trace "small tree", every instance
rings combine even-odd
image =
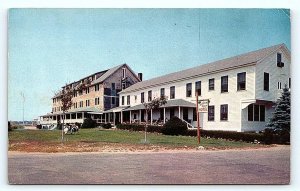
[[[65,112],[71,108],[72,104],[72,96],[73,92],[71,88],[67,85],[66,85],[61,92],[60,96],[58,97],[61,99],[63,115],[63,121],[61,133],[62,139],[63,142],[64,136],[64,122]]]
[[[267,125],[269,127],[270,127],[274,128],[275,132],[280,135],[280,136],[283,140],[283,142],[289,142],[290,138],[290,115],[291,107],[290,92],[286,84],[285,87],[283,89],[281,97],[277,100],[275,107],[275,112],[273,112],[273,115],[270,121]]]
[[[167,98],[164,96],[159,97],[161,98],[155,98],[151,101],[147,103],[145,101],[143,104],[145,108],[146,112],[146,116],[145,133],[145,139],[144,141],[146,144],[147,140],[147,132],[148,120],[148,116],[152,109],[153,110],[159,108],[161,106],[165,105],[167,102]]]

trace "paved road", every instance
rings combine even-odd
[[[290,177],[290,147],[285,146],[268,149],[240,151],[205,151],[191,152],[159,153],[76,153],[66,154],[62,153],[54,154],[9,153],[8,172],[9,182],[12,184],[288,184]]]

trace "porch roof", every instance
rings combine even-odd
[[[173,100],[168,100],[166,104],[160,107],[160,108],[177,107],[188,107],[195,108],[196,106],[197,105],[193,103],[182,99],[171,99]],[[144,110],[145,108],[143,104],[138,104],[140,105],[136,105],[123,110],[124,111],[140,110]]]
[[[128,108],[130,106],[121,106],[119,107],[113,108],[106,111],[103,112],[105,113],[111,113],[120,112]]]
[[[93,114],[91,113],[95,114],[99,114],[103,113],[103,111],[97,108],[93,107],[88,107],[90,108],[78,108],[69,110],[64,113],[67,114],[81,112],[87,112]],[[62,115],[63,113],[61,110],[60,112],[45,114],[47,115],[41,115],[41,117],[52,116],[58,115]]]

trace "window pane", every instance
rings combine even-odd
[[[269,73],[264,73],[264,89],[265,91],[269,91]]]
[[[192,83],[188,83],[187,85],[186,83],[186,97],[191,97],[192,91]]]
[[[163,88],[161,88],[160,93],[161,97],[165,96],[165,89]]]
[[[144,103],[144,92],[142,92],[141,95],[141,103]]]
[[[209,90],[214,90],[214,79],[209,79]]]
[[[265,121],[265,106],[264,105],[260,105],[260,121]]]
[[[174,99],[175,97],[175,86],[171,86],[173,87],[170,87],[170,99]]]
[[[221,78],[221,92],[228,92],[228,76],[224,76],[222,77]]]
[[[197,81],[196,83],[195,81],[195,95],[197,92],[199,97],[201,94],[201,81]]]
[[[127,96],[127,105],[130,105],[130,96]]]
[[[220,119],[223,120],[228,120],[228,105],[227,104],[225,105],[221,105],[220,110]]]
[[[238,73],[237,76],[237,90],[245,90],[246,88],[246,72],[242,72],[244,73]]]
[[[208,121],[214,121],[214,106],[209,106],[208,109]]]
[[[254,105],[254,121],[259,121],[259,105]]]
[[[281,61],[281,53],[277,53],[277,63],[280,63]]]
[[[248,121],[253,121],[253,104],[252,104],[248,106]]]
[[[148,91],[148,101],[152,101],[152,91],[150,91],[152,90]]]

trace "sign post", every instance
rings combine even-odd
[[[209,99],[205,99],[201,100],[198,99],[198,92],[196,92],[196,104],[197,120],[197,132],[198,140],[198,144],[200,144],[200,113],[208,113],[208,111]]]

